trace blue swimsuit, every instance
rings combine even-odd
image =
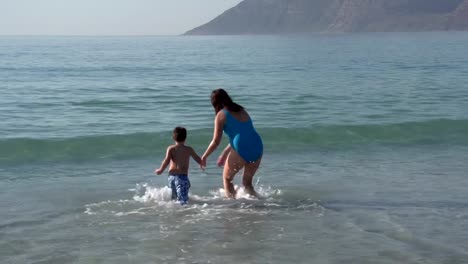
[[[234,118],[227,110],[223,110],[226,116],[226,121],[223,130],[228,135],[230,142],[232,148],[247,162],[255,162],[262,156],[263,152],[263,144],[261,138],[253,126],[252,120],[249,117],[249,121],[241,122]]]

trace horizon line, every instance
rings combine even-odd
[[[187,36],[183,33],[179,34],[0,34],[0,37],[159,37],[180,36]]]

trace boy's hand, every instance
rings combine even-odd
[[[154,171],[157,175],[161,175],[163,171],[163,169],[162,171],[159,167],[159,169],[157,169]]]

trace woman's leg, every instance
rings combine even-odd
[[[252,163],[246,163],[245,166],[242,180],[245,190],[248,194],[253,196],[257,196],[257,194],[252,184],[253,178],[261,162],[262,157],[261,156],[258,160]]]
[[[234,149],[232,149],[229,154],[226,161],[223,172],[223,182],[224,188],[226,195],[226,197],[231,198],[235,198],[236,192],[234,188],[234,186],[232,182],[236,173],[243,168],[245,162],[240,156]]]

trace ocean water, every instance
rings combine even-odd
[[[287,36],[162,37],[0,37],[0,263],[468,263],[468,46],[468,33],[460,32]],[[210,158],[207,172],[201,172],[193,161],[190,171],[192,186],[189,206],[181,206],[171,201],[165,176],[152,175],[163,159],[166,146],[171,143],[171,130],[180,124],[188,129],[188,144],[201,154],[210,141],[214,114],[209,101],[210,92],[220,86],[249,111],[265,145],[264,159],[254,181],[261,198],[253,199],[244,195],[241,187],[236,201],[223,199],[221,170],[215,166],[216,153]],[[240,174],[234,182],[240,186]]]

